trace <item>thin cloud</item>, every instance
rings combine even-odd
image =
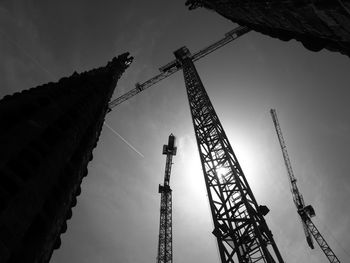
[[[56,76],[39,63],[39,61],[32,56],[23,48],[17,43],[5,34],[4,32],[0,31],[0,35],[1,33],[5,39],[6,38],[10,44],[11,43],[14,46],[19,50],[28,58],[32,61],[33,65],[34,64],[43,71],[47,74],[52,78],[56,78]]]

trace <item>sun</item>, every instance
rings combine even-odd
[[[229,173],[230,169],[226,167],[222,166],[220,166],[215,169],[216,171],[217,176],[220,182],[224,182],[225,178],[226,178],[228,173]]]

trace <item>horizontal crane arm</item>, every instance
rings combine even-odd
[[[139,93],[171,75],[181,69],[181,64],[176,60],[174,60],[159,68],[161,73],[146,81],[141,84],[137,83],[135,88],[131,90],[119,97],[113,100],[109,104],[109,108],[110,110],[125,101]],[[209,46],[195,53],[191,57],[193,61],[196,61],[225,45],[234,40],[240,36],[250,31],[247,27],[240,26],[225,34],[225,37]]]
[[[109,103],[109,108],[111,109],[115,107],[123,102],[136,95],[142,91],[150,87],[155,84],[171,75],[181,69],[179,68],[172,68],[168,70],[157,75],[141,84],[137,83],[135,88],[131,90],[119,97],[113,100]]]
[[[220,48],[234,40],[244,34],[250,31],[250,29],[246,27],[242,26],[240,26],[226,33],[224,38],[199,51],[193,54],[191,58],[192,58],[192,61],[196,61],[207,55]]]

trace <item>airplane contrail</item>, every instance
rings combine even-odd
[[[17,43],[2,31],[0,31],[0,34],[4,36],[8,41],[10,43],[13,45],[25,55],[25,56],[31,60],[33,64],[34,64],[47,74],[52,78],[54,79],[57,78],[55,75],[48,70],[36,59],[32,56],[23,48]]]
[[[25,55],[38,67],[49,75],[53,78],[57,77],[53,74],[43,66],[42,67],[41,63],[32,56],[17,43],[6,35],[5,35],[3,31],[0,31],[0,34],[4,36],[7,40],[20,50]],[[133,150],[143,158],[144,158],[144,155],[141,153],[134,147],[124,138],[110,126],[105,122],[104,121],[104,125],[108,128],[124,142]]]
[[[143,158],[144,158],[144,155],[141,153],[134,147],[125,139],[116,131],[110,126],[105,122],[104,121],[104,125],[108,128],[116,135],[128,145],[129,147]]]

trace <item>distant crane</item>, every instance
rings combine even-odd
[[[193,124],[211,211],[214,228],[213,233],[217,241],[220,257],[222,263],[269,263],[284,262],[264,218],[269,210],[266,206],[259,206],[252,192],[213,106],[206,92],[193,62],[201,58],[251,30],[246,27],[239,27],[226,34],[224,38],[204,49],[192,55],[185,46],[173,52],[176,59],[160,68],[160,74],[141,84],[136,84],[136,88],[126,93],[109,104],[110,109],[123,102],[179,70],[183,69],[184,77]]]
[[[177,149],[175,146],[175,136],[171,133],[168,139],[168,145],[163,145],[163,154],[166,155],[166,162],[164,178],[164,184],[159,186],[159,193],[161,193],[160,216],[159,237],[158,246],[157,263],[172,263],[173,258],[172,255],[172,191],[170,187],[170,178],[172,162],[172,156],[176,155]]]
[[[276,131],[278,137],[282,152],[287,171],[289,178],[291,186],[291,190],[293,198],[294,203],[296,207],[302,223],[306,238],[308,244],[311,249],[314,249],[313,241],[312,236],[313,236],[328,259],[332,263],[341,263],[337,257],[327,243],[311,220],[311,218],[315,216],[315,212],[312,206],[310,205],[305,206],[303,198],[299,191],[296,183],[297,181],[294,175],[291,164],[288,154],[285,142],[283,137],[282,132],[277,116],[275,108],[270,110],[270,111]]]

